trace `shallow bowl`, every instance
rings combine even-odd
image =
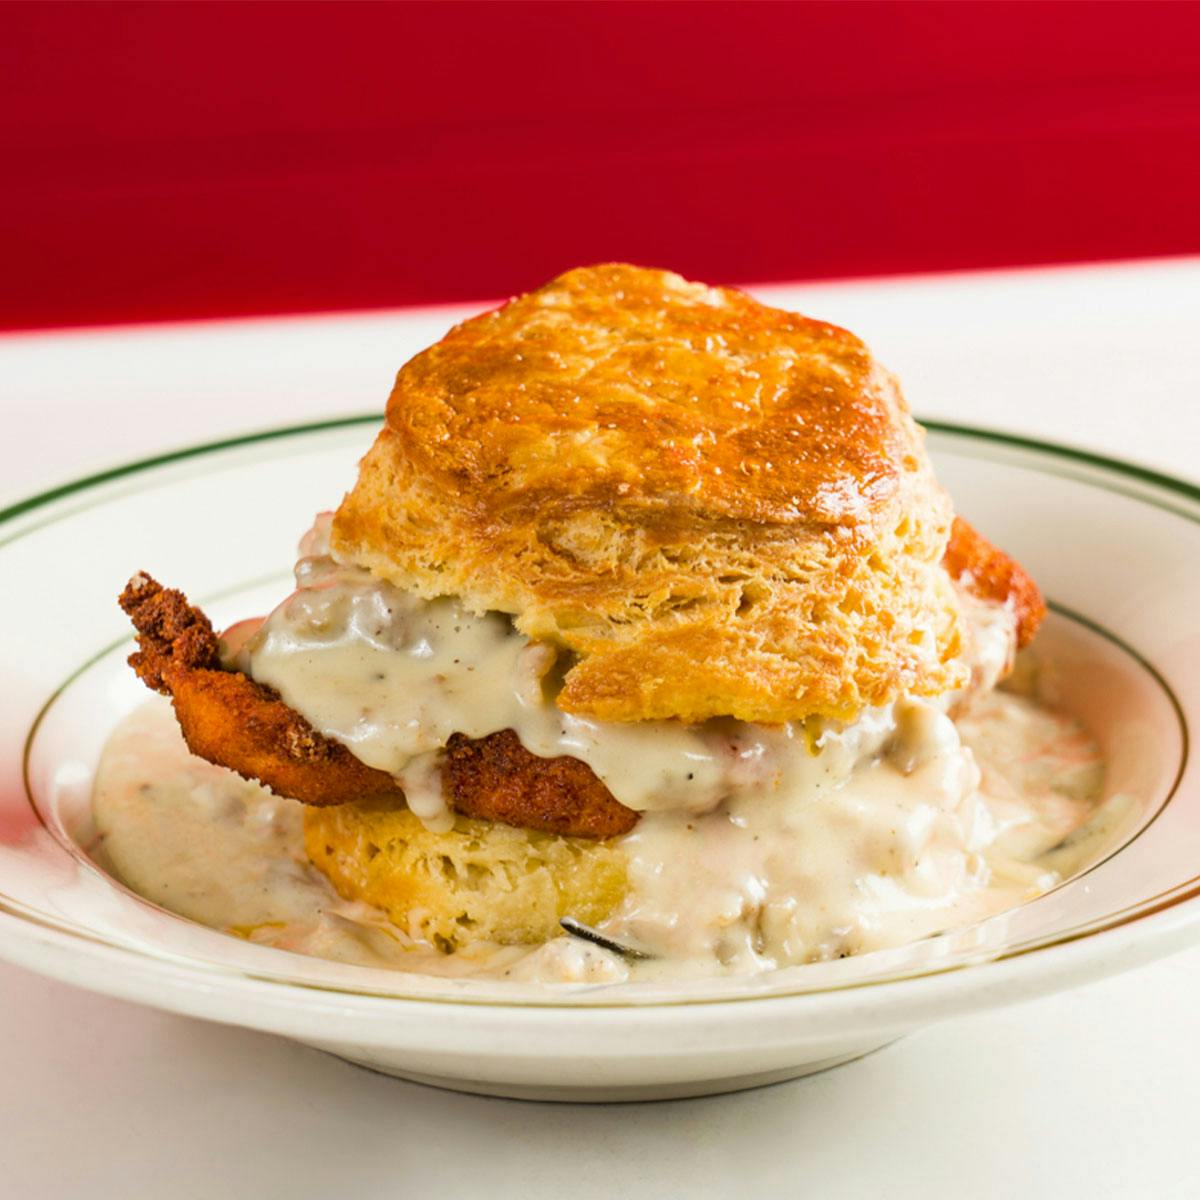
[[[1039,651],[1055,666],[1064,704],[1090,724],[1110,758],[1106,790],[1132,796],[1137,816],[1120,843],[1084,873],[1013,912],[899,949],[744,978],[548,989],[513,983],[437,979],[327,962],[253,944],[183,920],[135,896],[103,872],[91,857],[90,784],[100,750],[117,719],[146,696],[124,664],[129,636],[113,597],[139,567],[186,589],[219,623],[262,610],[287,590],[292,546],[314,512],[339,500],[379,418],[373,415],[235,439],[121,467],[30,499],[0,513],[0,609],[7,632],[5,702],[0,717],[0,956],[55,978],[160,1008],[292,1037],[379,1070],[464,1090],[540,1099],[615,1100],[706,1094],[775,1081],[844,1062],[940,1018],[1018,1001],[1126,969],[1200,940],[1200,781],[1188,755],[1188,731],[1200,718],[1200,489],[1129,465],[991,432],[934,424],[930,438],[936,469],[965,515],[1028,566],[1053,602]]]

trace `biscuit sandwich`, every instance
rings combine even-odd
[[[741,830],[762,796],[823,794],[821,788],[913,740],[910,725],[938,726],[971,691],[993,686],[1036,630],[1045,608],[1029,576],[954,513],[895,380],[848,331],[658,270],[609,264],[575,270],[457,327],[400,369],[382,427],[341,506],[319,520],[302,545],[295,592],[267,617],[218,636],[202,612],[146,574],[135,575],[120,598],[139,635],[131,663],[148,686],[169,695],[190,750],[303,803],[308,857],[342,895],[381,908],[405,935],[451,954],[477,942],[526,945],[554,938],[564,917],[650,945],[671,920],[648,917],[639,897],[702,817],[723,813]],[[773,938],[766,908],[748,916],[745,903],[728,918],[752,945]],[[714,869],[706,847],[677,889],[704,888]]]

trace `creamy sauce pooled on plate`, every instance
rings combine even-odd
[[[1103,772],[1096,746],[1078,724],[1019,696],[999,692],[978,698],[956,724],[929,706],[869,715],[862,727],[829,732],[815,759],[830,755],[828,783],[804,796],[777,790],[724,803],[709,813],[649,812],[621,843],[628,857],[629,893],[602,931],[655,952],[656,960],[635,963],[571,937],[557,938],[539,947],[474,944],[448,956],[409,937],[368,905],[344,900],[308,861],[303,847],[302,806],[188,754],[166,701],[155,700],[131,714],[112,737],[100,766],[93,798],[102,856],[133,890],[176,913],[259,943],[340,961],[432,974],[582,983],[750,972],[884,948],[983,918],[1035,897],[1093,858],[1110,839],[1118,811],[1097,806]]]

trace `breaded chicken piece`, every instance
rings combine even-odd
[[[455,733],[447,744],[443,775],[446,797],[454,809],[462,814],[568,836],[606,839],[629,832],[638,821],[638,814],[618,802],[586,763],[568,756],[541,758],[530,753],[510,728],[476,741]]]
[[[1032,640],[1046,614],[1046,606],[1039,587],[1017,562],[991,543],[962,518],[956,515],[952,525],[950,538],[943,558],[943,565],[953,581],[961,588],[980,599],[1008,605],[1016,619],[1017,645],[1021,649]]]
[[[404,805],[404,795],[390,775],[361,763],[344,745],[319,733],[272,690],[237,672],[223,670],[218,657],[216,636],[206,615],[177,590],[164,588],[146,574],[136,575],[118,600],[137,630],[139,649],[128,661],[149,688],[170,695],[185,740],[193,754],[263,783],[277,793],[316,807],[355,801]],[[628,832],[637,822],[637,814],[619,803],[584,763],[572,758],[543,759],[527,751],[510,729],[474,741],[457,734],[450,742],[442,775],[444,794],[451,807],[464,815],[567,836],[604,839]]]
[[[131,666],[149,688],[170,696],[184,737],[192,753],[271,787],[276,793],[316,805],[335,804],[358,798],[403,802],[403,794],[389,774],[366,766],[338,742],[324,737],[271,690],[241,674],[223,670],[217,654],[217,638],[206,615],[177,590],[164,588],[148,575],[138,574],[130,580],[118,601],[137,629],[139,650],[128,658]]]
[[[149,688],[170,695],[186,742],[194,754],[265,784],[277,793],[316,807],[355,801],[404,804],[404,795],[390,775],[361,763],[344,745],[319,733],[272,690],[242,674],[223,669],[217,654],[217,638],[207,617],[177,590],[165,588],[141,573],[129,582],[119,601],[137,629],[139,649],[128,661]],[[639,815],[620,803],[585,763],[571,757],[543,758],[528,752],[511,729],[477,739],[455,734],[447,745],[442,775],[444,795],[450,807],[463,815],[566,836],[608,839],[631,831]],[[943,562],[956,584],[981,599],[1007,604],[1015,615],[1019,647],[1029,643],[1047,611],[1038,587],[1019,565],[956,516]]]

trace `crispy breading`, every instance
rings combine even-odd
[[[955,516],[943,563],[947,572],[956,583],[979,598],[1009,605],[1016,619],[1018,648],[1024,647],[1032,640],[1046,614],[1046,606],[1039,587],[1017,562],[991,543],[962,518]]]
[[[136,628],[139,648],[128,661],[149,688],[170,696],[185,740],[194,754],[270,786],[274,792],[314,805],[338,804],[352,799],[380,799],[403,803],[403,795],[390,775],[362,764],[341,744],[320,734],[271,690],[241,674],[222,670],[217,651],[218,640],[206,615],[176,589],[165,589],[149,576],[141,572],[130,580],[118,601]]]
[[[149,688],[170,695],[185,740],[194,754],[266,784],[277,793],[316,807],[352,802],[403,804],[404,796],[390,775],[361,763],[344,745],[319,733],[272,690],[237,672],[221,669],[216,636],[206,615],[177,590],[164,588],[146,574],[136,575],[118,601],[138,631],[139,650],[128,660]],[[573,758],[542,759],[525,749],[510,729],[476,741],[455,734],[448,747],[443,773],[443,790],[450,807],[463,814],[550,833],[596,839],[629,832],[638,815],[618,802],[585,764]]]
[[[446,796],[455,810],[467,816],[577,837],[608,838],[628,833],[638,821],[638,814],[617,801],[605,785],[583,761],[570,757],[541,758],[530,753],[511,728],[474,741],[456,733],[447,744],[443,777]]]
[[[118,602],[135,626],[139,648],[127,661],[149,688],[164,694],[171,692],[161,674],[167,667],[204,669],[219,668],[218,639],[207,616],[200,610],[190,605],[182,592],[174,589],[164,589],[150,576],[139,572],[129,580]]]
[[[361,763],[346,747],[314,730],[307,721],[269,690],[241,673],[168,667],[163,676],[170,690],[175,712],[190,752],[268,785],[276,794],[298,799],[311,806],[337,805],[350,800],[383,800],[402,805],[404,796],[390,775]]]
[[[606,721],[729,716],[765,724],[822,715],[844,719],[903,694],[937,695],[967,682],[958,597],[940,565],[953,515],[897,384],[857,337],[838,327],[760,304],[743,292],[689,282],[674,274],[617,263],[576,269],[488,314],[464,322],[400,369],[381,431],[332,523],[335,555],[424,597],[458,596],[470,610],[508,612],[525,636],[558,645],[571,656],[559,702],[563,710]]]

